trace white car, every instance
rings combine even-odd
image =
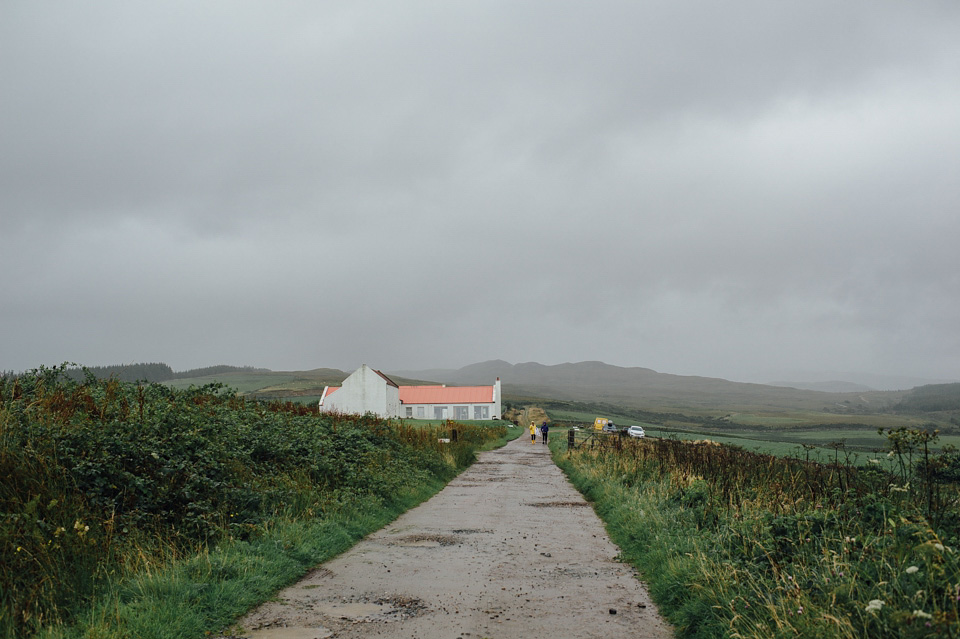
[[[633,425],[628,428],[627,431],[628,436],[640,438],[645,437],[645,432],[642,427],[637,425]]]

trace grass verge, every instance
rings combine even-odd
[[[483,425],[450,422],[434,426],[413,426],[372,416],[320,415],[314,409],[290,403],[249,401],[217,386],[176,390],[161,386],[64,377],[62,368],[35,371],[12,379],[0,377],[0,603],[0,637],[184,637],[216,632],[251,606],[434,493],[475,460],[476,451],[504,443],[512,436],[505,424]]]
[[[200,637],[221,631],[250,609],[305,575],[311,568],[345,551],[364,536],[383,527],[405,511],[431,497],[443,487],[444,481],[433,480],[418,486],[386,506],[375,499],[362,501],[330,517],[307,519],[282,519],[271,522],[256,539],[249,541],[228,541],[211,550],[181,561],[171,562],[146,573],[121,581],[100,596],[95,604],[68,627],[54,627],[36,636],[48,639],[68,639],[91,637],[102,639],[126,639],[130,638],[173,639]]]
[[[899,638],[960,636],[960,559],[956,485],[947,483],[936,507],[928,511],[910,483],[877,469],[836,468],[713,446],[661,441],[626,441],[621,448],[567,451],[564,441],[551,444],[555,460],[604,520],[612,540],[620,546],[623,560],[638,567],[660,609],[684,638]]]

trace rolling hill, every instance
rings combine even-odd
[[[960,423],[960,384],[922,386],[908,391],[873,391],[847,385],[848,393],[731,381],[718,378],[661,373],[648,368],[616,366],[597,361],[545,365],[534,362],[514,364],[501,360],[492,360],[454,369],[402,370],[384,371],[399,384],[444,383],[450,385],[490,384],[498,376],[502,381],[505,400],[519,402],[530,400],[570,402],[662,413],[683,413],[713,419],[730,419],[747,423],[752,419],[790,415],[808,423],[864,422],[859,417],[874,415],[922,415],[954,424]],[[304,402],[316,401],[326,385],[340,385],[349,373],[335,368],[319,368],[307,371],[272,371],[260,368],[220,366],[175,373],[163,364],[105,368],[93,372],[105,375],[142,375],[142,366],[157,368],[167,379],[162,382],[178,388],[218,382],[249,396],[266,399],[289,399]]]
[[[731,381],[718,378],[676,375],[658,372],[648,368],[615,366],[596,361],[545,365],[533,362],[514,364],[501,360],[493,360],[467,366],[456,370],[396,371],[397,375],[432,379],[449,384],[487,384],[497,377],[501,379],[506,396],[539,397],[584,402],[601,402],[636,408],[717,410],[759,410],[766,411],[791,410],[851,413],[866,411],[874,412],[891,407],[903,398],[904,392],[882,392],[878,391],[838,393]]]

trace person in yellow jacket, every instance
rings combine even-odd
[[[536,439],[536,428],[535,423],[531,421],[529,425],[529,427],[531,438],[531,444],[535,443]]]

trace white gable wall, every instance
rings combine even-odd
[[[399,388],[388,383],[384,378],[365,364],[345,379],[341,387],[334,394],[324,398],[323,403],[323,410],[354,414],[364,414],[369,412],[385,418],[399,417]]]

